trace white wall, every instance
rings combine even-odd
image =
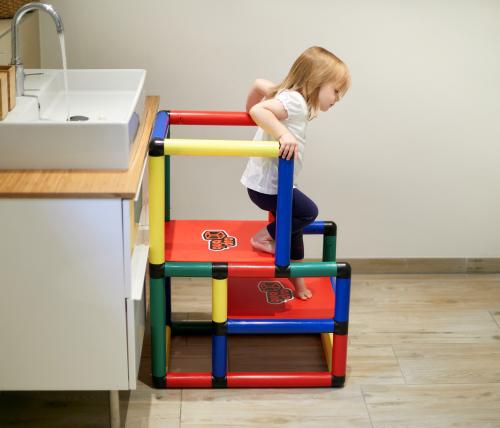
[[[351,67],[353,83],[350,93],[332,110],[310,123],[306,159],[300,187],[319,203],[321,219],[333,219],[339,226],[339,257],[500,257],[500,149],[500,86],[497,79],[500,74],[500,2],[493,0],[392,1],[286,0],[147,1],[115,0],[51,0],[64,20],[69,68],[147,68],[147,93],[160,95],[162,109],[200,109],[243,110],[248,87],[257,76],[279,81],[300,51],[316,43],[331,49]],[[173,164],[173,215],[179,218],[262,218],[262,214],[248,200],[238,180],[246,162],[242,159],[175,158]],[[253,129],[175,128],[172,136],[227,138],[251,138]],[[60,52],[52,23],[42,18],[42,60],[45,67],[60,67]],[[320,256],[320,240],[308,237],[306,257]]]

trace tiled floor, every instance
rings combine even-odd
[[[410,427],[463,428],[500,427],[500,275],[358,275],[353,278],[348,359],[348,377],[344,389],[153,390],[150,383],[149,337],[144,346],[138,390],[120,393],[122,426],[129,427],[339,427],[405,428]],[[4,392],[0,394],[0,427],[106,427],[108,420],[107,394],[103,392]],[[287,368],[295,367],[299,370],[322,370],[324,366],[319,339],[314,336],[230,338],[230,362],[236,370]],[[210,311],[210,288],[203,280],[185,279],[174,284],[173,298],[175,311],[188,318],[208,318]],[[210,341],[204,337],[175,338],[172,370],[209,370]]]

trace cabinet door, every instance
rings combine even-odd
[[[127,335],[129,374],[129,389],[135,389],[140,363],[142,347],[145,332],[146,310],[146,298],[145,287],[149,248],[148,225],[146,220],[147,214],[147,200],[144,196],[146,189],[146,183],[142,179],[134,200],[122,200],[124,246],[125,276],[127,323]]]
[[[127,346],[123,263],[122,206],[120,200],[59,199],[0,199],[0,390],[104,390],[128,388]]]

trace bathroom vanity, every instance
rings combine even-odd
[[[140,360],[146,313],[144,288],[148,253],[148,228],[146,180],[147,149],[152,125],[158,107],[159,97],[146,97],[143,120],[131,149],[129,169],[123,170],[0,170],[0,390],[126,390],[135,388]]]

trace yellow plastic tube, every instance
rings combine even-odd
[[[164,237],[165,185],[164,156],[149,156],[149,199],[150,243],[149,261],[153,264],[161,264],[165,262],[164,249]]]
[[[212,321],[219,323],[223,323],[227,321],[227,296],[228,282],[227,278],[225,279],[218,279],[212,278]]]
[[[332,359],[333,337],[333,333],[321,333],[321,338],[325,357],[328,368],[328,371],[331,372],[332,370]]]
[[[251,156],[260,157],[277,157],[279,150],[279,143],[275,141],[258,141],[236,140],[207,140],[185,139],[166,139],[164,146],[165,155],[200,156],[230,156],[247,157]]]

